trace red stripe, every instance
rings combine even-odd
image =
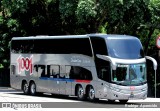
[[[88,80],[76,80],[76,82],[90,83],[92,81]]]

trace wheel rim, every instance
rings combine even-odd
[[[89,97],[90,99],[94,99],[95,97],[95,92],[93,88],[91,87],[89,90]]]
[[[36,87],[34,83],[32,83],[31,88],[31,93],[34,94],[35,94]]]
[[[84,92],[82,87],[79,87],[78,92],[78,96],[79,98],[83,98]]]

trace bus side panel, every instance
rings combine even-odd
[[[21,79],[19,74],[18,73],[18,66],[17,61],[16,61],[19,55],[17,54],[11,54],[11,60],[10,69],[11,67],[10,74],[10,83],[11,87],[17,89],[21,89],[21,84],[20,79]]]

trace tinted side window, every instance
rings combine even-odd
[[[85,55],[92,56],[91,46],[90,43],[89,38],[68,38],[66,39],[43,39],[27,40],[12,40],[11,49],[12,52],[17,53],[32,53],[51,54],[81,54]]]
[[[11,52],[14,53],[22,53],[22,46],[23,48],[21,41],[19,40],[12,40],[11,45]]]
[[[90,56],[92,56],[92,53],[90,43],[88,38],[74,38],[70,39],[66,38],[68,39],[44,39],[34,40],[35,44],[35,50],[34,48],[36,54],[37,53],[46,53],[61,54],[82,54]]]
[[[50,65],[50,71],[49,75],[50,73],[50,78],[59,78],[60,74],[60,66],[58,65]]]
[[[34,48],[34,41],[32,40],[12,40],[11,47],[11,52],[14,53],[32,53]]]
[[[47,45],[45,41],[43,40],[34,40],[34,53],[45,53],[45,46]],[[49,49],[48,48],[48,50],[49,50]]]
[[[48,77],[49,76],[46,72],[46,66],[44,65],[34,65],[35,70],[40,76],[41,77]]]
[[[22,48],[22,53],[33,53],[34,45],[34,44],[33,40],[24,40],[22,41],[21,41],[23,48],[22,46],[23,50]]]
[[[91,37],[91,40],[94,53],[95,54],[107,55],[107,49],[105,40],[102,38],[95,37]]]
[[[41,76],[39,77],[46,77],[55,78],[59,78],[60,72],[60,66],[58,65],[46,65],[48,66],[44,65],[41,65],[37,64],[39,65],[34,65],[34,68],[36,72]]]
[[[36,41],[35,44],[36,44],[35,48],[35,52],[38,53],[46,53],[61,54],[82,54],[90,56],[92,56],[91,48],[90,43],[88,38],[80,38],[82,39],[76,38],[70,39],[66,38],[68,39],[52,39],[44,40],[46,39],[42,40],[34,40]]]
[[[110,71],[111,73],[110,68],[111,67],[98,67],[97,70],[98,68],[97,74],[98,72],[98,78],[99,78],[105,81],[109,81],[110,75]]]
[[[11,74],[14,75],[16,74],[16,66],[15,65],[11,65]]]
[[[104,39],[103,38],[93,37],[92,36],[91,40],[94,53],[95,57],[95,61],[97,73],[98,78],[103,80],[106,81],[110,81],[110,62],[100,59],[96,57],[96,54],[107,55],[108,55],[107,50],[106,43]]]
[[[82,67],[76,66],[66,66],[66,72],[67,74],[65,75],[68,75],[70,79],[74,79],[87,80],[92,80],[92,76],[91,71],[90,71],[87,69]]]

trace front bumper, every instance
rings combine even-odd
[[[147,90],[145,91],[127,91],[125,90],[117,91],[109,89],[108,91],[107,98],[107,99],[114,100],[122,100],[137,99],[146,99],[147,97]]]

